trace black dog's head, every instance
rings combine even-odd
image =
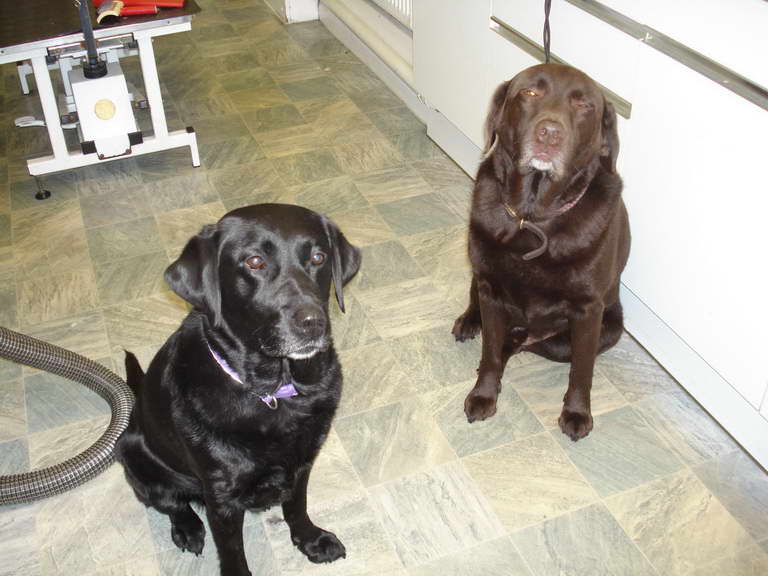
[[[514,160],[519,171],[524,174],[536,170],[546,173],[552,181],[557,181],[566,178],[584,167],[599,155],[604,169],[614,173],[619,148],[614,107],[605,100],[600,87],[584,73],[572,67],[556,64],[542,64],[526,69],[509,81],[500,85],[494,94],[486,124],[487,141],[486,153],[494,146],[502,146]]]
[[[181,255],[165,272],[166,281],[176,293],[206,315],[212,327],[224,327],[245,344],[270,356],[298,359],[311,357],[329,344],[328,297],[332,283],[339,306],[344,311],[342,288],[357,272],[361,261],[360,251],[351,245],[333,222],[310,210],[297,206],[278,204],[262,204],[241,208],[228,213],[216,224],[207,226],[188,242]]]

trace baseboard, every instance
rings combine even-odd
[[[375,73],[405,104],[421,121],[427,123],[429,114],[428,107],[412,87],[361,40],[355,32],[351,29],[327,6],[321,1],[319,9],[320,20],[330,32]]]
[[[286,0],[266,0],[266,4],[270,7],[277,17],[284,23],[288,23],[288,20],[286,12]]]
[[[471,178],[475,178],[481,159],[481,150],[461,131],[437,110],[430,109],[427,124],[427,135],[455,161]]]
[[[621,289],[621,299],[624,311],[624,321],[626,330],[690,393],[705,410],[709,412],[762,467],[768,470],[768,421],[681,338],[630,290],[622,284]]]
[[[285,10],[287,21],[290,23],[294,23],[317,20],[319,16],[318,4],[318,0],[285,0]]]

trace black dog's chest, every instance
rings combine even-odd
[[[265,509],[273,505],[290,499],[295,483],[296,474],[298,469],[293,467],[289,468],[278,465],[273,465],[268,467],[260,467],[245,474],[236,481],[237,490],[230,495],[232,500],[238,502],[240,507],[244,509]]]
[[[219,447],[217,467],[221,470],[222,481],[218,488],[220,496],[236,502],[244,509],[263,509],[289,499],[293,491],[298,472],[312,462],[327,433],[326,429],[311,418],[292,418],[290,426],[276,426],[254,418],[248,423],[241,423],[237,434],[222,438],[228,448]],[[267,417],[274,415],[271,411]]]

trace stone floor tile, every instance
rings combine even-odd
[[[328,564],[313,564],[292,544],[287,526],[278,507],[274,507],[263,515],[264,524],[278,565],[280,576],[311,575],[336,576],[348,576],[366,574],[396,574],[402,569],[402,565],[377,516],[368,498],[353,492],[344,498],[327,501],[319,501],[311,505],[309,511],[310,517],[315,524],[334,533],[345,546],[347,557]]]
[[[497,538],[503,534],[503,529],[483,496],[459,461],[455,461],[428,471],[375,487],[370,491],[374,504],[388,534],[405,566],[409,567],[431,561],[439,557]]]
[[[513,532],[585,506],[597,500],[597,496],[593,488],[587,484],[559,446],[548,434],[544,433],[501,446],[492,450],[468,456],[462,459],[467,469],[508,531]]]
[[[39,432],[110,414],[110,405],[95,392],[82,384],[45,372],[40,372],[26,377],[24,382],[27,426],[30,434]]]
[[[29,326],[78,314],[96,308],[98,299],[92,272],[88,271],[79,271],[22,281],[18,285],[18,309],[19,321],[22,326]]]
[[[757,540],[768,537],[768,474],[754,461],[742,451],[738,450],[692,468],[697,476],[728,510],[746,529]]]
[[[447,208],[438,195],[434,194],[429,194],[404,199],[384,204],[378,204],[376,208],[398,236],[404,236],[422,233],[442,228],[458,226],[462,223],[455,214]]]
[[[497,539],[484,542],[474,547],[457,552],[453,552],[422,565],[412,567],[408,571],[408,576],[497,576],[501,574],[508,576],[533,576],[520,555],[506,536]]]
[[[697,465],[707,460],[731,452],[737,448],[735,441],[683,390],[679,389],[675,393],[669,394],[663,393],[654,395],[635,404],[636,408],[658,435],[669,444],[672,450],[685,462],[690,465]]]
[[[355,296],[363,305],[366,315],[370,319],[380,336],[384,338],[397,338],[415,332],[441,326],[450,328],[458,311],[445,301],[444,295],[429,278],[420,278],[382,287],[362,291],[355,290]]]
[[[492,417],[484,421],[469,423],[464,412],[464,400],[474,384],[474,379],[432,392],[423,398],[429,402],[440,428],[456,453],[461,457],[491,449],[541,432],[543,428],[536,418],[517,393],[512,390],[506,390],[499,396],[497,413]]]
[[[655,576],[656,572],[648,561],[635,546],[603,505],[596,504],[523,530],[512,535],[513,540],[528,564],[537,576],[559,576],[565,574],[581,574],[593,576],[625,575],[640,576]]]
[[[546,428],[558,428],[558,421],[563,405],[563,398],[568,386],[569,364],[555,363],[533,355],[533,360],[521,366],[508,365],[502,380],[504,386],[513,386],[528,404]],[[596,374],[593,379],[591,394],[591,405],[593,417],[627,405],[626,400],[603,376]],[[520,355],[515,355],[510,361],[514,360]]]
[[[552,436],[557,440],[580,471],[595,489],[601,497],[630,489],[652,480],[681,470],[685,466],[631,407],[624,407],[595,417],[593,432],[587,437],[575,443],[557,429],[551,431]]]
[[[38,509],[38,504],[23,504],[19,505],[4,506],[0,511],[0,541],[2,545],[2,556],[3,560],[0,566],[0,576],[42,576],[38,550],[40,546],[36,531],[36,516]],[[0,443],[0,456],[2,453],[2,447]]]
[[[624,493],[606,499],[606,504],[629,536],[653,563],[659,573],[671,576],[690,573],[699,567],[720,558],[734,555],[753,541],[745,530],[703,484],[688,470],[649,483]]]
[[[413,376],[402,370],[386,343],[380,341],[375,343],[343,351],[340,354],[344,377],[344,391],[337,415],[340,417],[376,408],[411,397],[432,389],[431,383]]]
[[[404,281],[423,277],[425,274],[418,264],[411,258],[401,243],[394,241],[380,243],[362,247],[362,263],[355,286],[357,290],[365,290],[378,288]]]
[[[427,405],[417,398],[409,398],[397,403],[340,418],[335,423],[335,428],[363,484],[368,487],[421,471],[456,458],[455,454],[430,414]]]

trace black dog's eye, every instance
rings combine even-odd
[[[539,93],[535,90],[531,88],[524,88],[526,89],[522,89],[519,93],[524,96],[531,97],[535,97],[539,95]]]
[[[256,255],[250,257],[245,260],[246,265],[253,269],[257,270],[262,269],[266,266],[266,261],[260,256]]]
[[[316,252],[311,255],[311,260],[312,265],[318,266],[323,264],[324,263],[326,259],[326,255],[324,253],[320,252]]]

